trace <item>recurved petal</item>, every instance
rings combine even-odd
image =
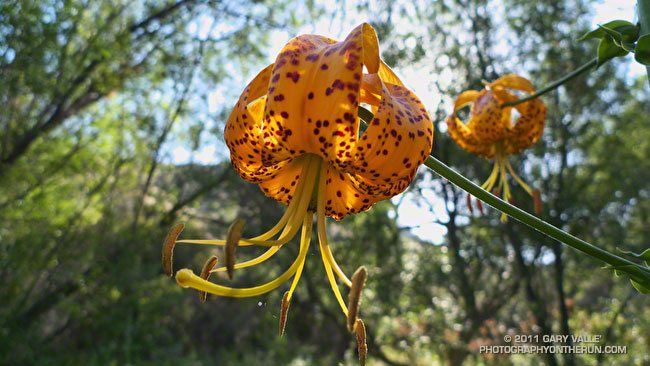
[[[295,190],[298,184],[298,180],[303,173],[303,169],[306,165],[299,161],[301,159],[288,159],[268,168],[273,168],[274,173],[259,183],[259,185],[265,195],[276,200],[288,206],[294,196]]]
[[[252,182],[258,182],[265,172],[259,172],[261,165],[261,150],[258,142],[259,138],[261,121],[265,103],[265,95],[273,64],[260,72],[247,86],[232,111],[225,126],[224,137],[231,154],[231,158],[234,168],[243,178]]]
[[[475,101],[478,96],[479,96],[479,92],[474,90],[468,90],[463,92],[462,92],[456,99],[454,103],[454,113],[465,106]]]
[[[328,164],[326,176],[325,213],[336,220],[340,220],[348,214],[355,214],[370,209],[374,203],[390,198],[404,191],[408,186],[416,173],[414,168],[411,174],[405,177],[386,183],[376,184],[365,180],[361,177],[334,169],[331,164]]]
[[[410,175],[425,160],[431,151],[433,135],[432,122],[425,108],[417,96],[404,87],[388,83],[381,83],[382,89],[382,98],[375,116],[362,136],[354,151],[354,173],[375,184],[392,182]]]
[[[516,106],[521,115],[517,120],[513,129],[510,133],[510,137],[506,141],[506,153],[511,154],[515,154],[538,141],[542,136],[545,124],[546,110],[546,105],[538,98]]]
[[[393,72],[393,70],[389,67],[382,61],[380,61],[380,64],[378,74],[382,81],[400,86],[404,86],[404,85],[397,75]]]
[[[314,153],[323,157],[339,169],[343,169],[350,165],[352,158],[352,150],[357,140],[359,124],[357,113],[360,98],[359,94],[364,64],[371,72],[380,68],[377,40],[373,28],[366,24],[362,24],[353,30],[344,42],[337,42],[327,38],[313,35],[305,35],[294,38],[285,47],[278,58],[271,78],[265,114],[265,123],[262,140],[265,145],[277,149],[264,158],[264,162],[272,163],[289,155],[293,156],[304,153]]]
[[[454,113],[448,117],[447,122],[448,132],[452,139],[463,149],[469,152],[486,158],[490,158],[494,156],[494,150],[490,144],[483,144],[476,137],[470,129],[457,118],[455,113]]]
[[[475,98],[470,110],[470,119],[467,126],[481,143],[491,143],[500,139],[507,137],[508,130],[510,122],[505,118],[499,103],[495,97],[493,92],[485,89]]]
[[[533,93],[535,90],[533,86],[530,81],[522,77],[515,74],[510,74],[505,76],[498,79],[489,86],[493,89],[497,89],[501,88],[512,89],[523,91],[529,93]]]

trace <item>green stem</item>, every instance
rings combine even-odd
[[[637,12],[638,18],[640,25],[640,31],[639,36],[644,36],[642,35],[650,34],[650,0],[637,0]],[[647,66],[646,68],[650,84],[650,66]]]
[[[424,164],[431,169],[443,177],[475,197],[513,218],[553,238],[570,246],[616,267],[627,265],[636,265],[635,263],[592,245],[570,234],[565,232],[526,212],[502,200],[490,193],[486,191],[432,156],[429,156]]]
[[[636,272],[640,270],[645,278],[650,278],[650,269],[642,266],[597,247],[562,230],[506,202],[486,191],[432,156],[429,156],[424,164],[429,168],[455,185],[484,202],[505,214],[529,226],[550,237],[585,253],[629,274],[630,274],[629,266],[636,268]],[[362,120],[367,122],[371,121],[374,116],[371,112],[360,106],[358,113]],[[640,282],[648,282],[643,278],[638,278],[640,276],[636,276]]]
[[[594,59],[583,65],[579,68],[562,78],[550,84],[542,89],[531,95],[520,99],[502,104],[501,108],[515,105],[534,99],[555,89],[561,85],[569,81],[588,70],[597,64],[597,58]]]

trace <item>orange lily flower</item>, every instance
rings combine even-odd
[[[541,212],[541,202],[539,190],[533,189],[524,182],[515,172],[506,156],[516,154],[538,141],[542,135],[545,123],[546,109],[545,104],[538,98],[509,107],[500,108],[503,103],[514,101],[520,98],[507,90],[515,90],[534,95],[535,89],[527,79],[513,74],[503,77],[488,85],[480,92],[473,90],[466,91],[460,94],[455,102],[453,113],[447,119],[448,130],[451,137],[460,147],[469,152],[490,159],[495,158],[494,167],[489,177],[481,187],[486,190],[491,191],[498,195],[503,194],[503,199],[512,202],[512,197],[507,180],[508,171],[534,200],[536,213]],[[457,111],[471,103],[470,118],[467,124],[463,123],[456,115]],[[511,117],[513,107],[520,115],[513,124]],[[505,223],[507,217],[503,214],[501,218]]]
[[[359,291],[336,263],[329,246],[325,226],[325,215],[340,220],[347,215],[367,210],[375,203],[403,192],[413,179],[418,166],[424,162],[431,150],[433,134],[432,122],[421,102],[380,59],[377,36],[371,25],[363,24],[355,28],[342,43],[319,35],[300,35],[287,43],[273,64],[261,71],[245,89],[230,116],[225,127],[225,140],[230,150],[233,167],[247,181],[258,184],[266,195],[288,206],[284,215],[276,225],[264,234],[248,239],[238,238],[237,229],[231,231],[235,247],[251,245],[271,247],[258,258],[233,265],[234,270],[258,264],[269,258],[293,238],[302,226],[299,256],[286,272],[266,284],[250,288],[233,288],[214,284],[186,269],[177,272],[176,280],[182,286],[222,296],[243,297],[255,296],[271,291],[293,277],[293,282],[283,301],[283,318],[302,271],[310,241],[313,217],[316,210],[318,236],[323,262],[334,294],[344,314],[349,315],[349,309],[358,307],[358,299],[352,302],[352,293]],[[371,104],[375,117],[360,137],[357,111],[360,103]],[[234,246],[226,240],[175,240],[179,232],[172,234],[171,242]],[[339,291],[334,274],[351,289],[351,304],[346,305]],[[360,332],[355,310],[348,320],[348,328]],[[224,266],[210,272],[227,270]]]

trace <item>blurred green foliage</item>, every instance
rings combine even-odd
[[[355,340],[345,329],[345,321],[327,283],[316,245],[311,248],[302,279],[294,295],[284,338],[277,337],[282,290],[251,299],[209,298],[201,305],[195,292],[181,288],[160,269],[160,248],[167,229],[180,220],[187,224],[183,237],[223,237],[234,217],[247,218],[246,236],[273,226],[283,208],[265,197],[255,185],[245,184],[231,169],[220,134],[226,117],[241,87],[241,75],[252,75],[266,56],[271,30],[293,31],[303,23],[333,15],[315,1],[296,8],[290,1],[211,0],[82,2],[23,0],[0,4],[0,365],[355,365]],[[369,334],[370,365],[650,365],[647,300],[595,261],[568,249],[513,221],[501,225],[498,213],[488,209],[485,216],[470,215],[464,193],[424,169],[404,197],[434,211],[431,195],[442,200],[435,220],[412,225],[434,225],[447,231],[442,244],[433,245],[415,237],[410,228],[398,225],[399,199],[378,204],[371,211],[328,225],[334,254],[347,274],[364,264],[370,271],[361,309]],[[594,51],[574,38],[590,29],[589,1],[525,1],[441,0],[433,2],[354,2],[377,29],[385,59],[397,69],[418,68],[441,99],[424,101],[436,123],[434,155],[478,183],[487,177],[492,165],[461,150],[443,133],[450,103],[461,90],[482,88],[481,81],[514,72],[528,76],[539,88],[587,62]],[[646,79],[633,80],[618,58],[544,96],[549,112],[544,138],[512,163],[544,195],[545,220],[612,252],[616,247],[638,253],[648,248],[650,205],[650,107]],[[562,334],[603,335],[603,345],[628,346],[626,355],[480,355],[480,345],[503,345],[504,334]],[[287,245],[272,261],[238,272],[234,286],[259,283],[282,271],[297,253],[297,245]],[[170,151],[182,145],[195,154],[207,145],[215,145],[220,164],[202,165],[191,155],[187,164],[171,165]],[[198,271],[205,258],[220,251],[178,244],[174,258],[177,268],[186,266]],[[215,113],[208,113],[208,92],[222,87],[234,89]],[[532,204],[522,190],[515,189],[516,204],[532,211]],[[208,20],[219,32],[200,35],[195,24]],[[405,46],[405,38],[415,39],[415,47]],[[241,259],[256,252],[247,248]]]

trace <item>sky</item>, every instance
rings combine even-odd
[[[430,190],[424,189],[423,198],[417,201],[414,195],[407,193],[394,197],[393,201],[400,204],[396,213],[399,226],[411,227],[411,232],[423,240],[436,244],[442,243],[446,231],[444,227],[435,223],[436,219],[443,221],[447,220],[443,201]],[[315,23],[306,25],[298,30],[297,34],[308,33],[320,34],[335,39],[341,39],[364,18],[348,3],[347,9],[337,9],[335,2],[328,2],[331,11],[337,11],[344,15],[324,18]],[[621,19],[636,22],[635,13],[636,0],[610,0],[594,3],[595,15],[593,19],[593,27],[615,19]],[[175,144],[170,146],[171,162],[178,164],[187,163],[191,158],[194,163],[213,164],[223,159],[225,146],[217,146],[213,144],[207,144],[200,150],[192,154],[186,146]],[[433,80],[423,76],[415,68],[401,67],[397,72],[403,82],[431,108],[436,105],[441,96],[435,94],[429,86]],[[295,35],[282,31],[273,31],[270,35],[271,42],[267,54],[266,64],[271,64],[286,42]],[[220,106],[230,98],[226,90],[227,86],[221,86],[208,94],[208,108],[211,115],[215,114]],[[190,31],[197,32],[201,38],[205,37],[212,24],[212,18],[200,17],[195,24],[191,25]],[[241,75],[234,65],[230,65],[232,75],[240,75],[233,82],[245,86],[253,75]],[[645,74],[645,68],[635,62],[631,62],[629,71],[631,75]],[[229,26],[221,24],[212,29],[216,36],[230,31]],[[409,1],[399,0],[398,2],[404,5],[407,12],[414,10]],[[403,47],[414,47],[415,39],[405,39]],[[453,75],[441,75],[446,79],[451,79]],[[367,12],[372,13],[372,8]]]

